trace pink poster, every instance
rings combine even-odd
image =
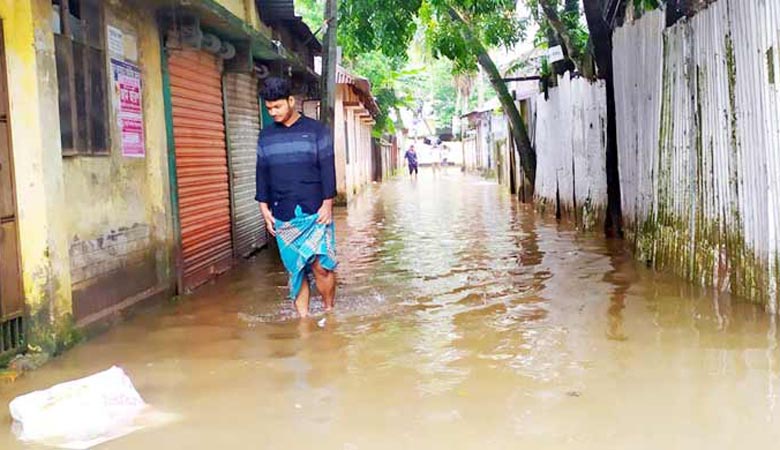
[[[132,64],[111,58],[115,94],[119,100],[117,117],[121,135],[121,141],[122,155],[126,157],[145,157],[145,150],[141,93],[141,74],[139,68]]]

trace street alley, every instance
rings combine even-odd
[[[317,298],[313,320],[300,323],[286,297],[286,276],[272,247],[189,296],[143,309],[132,318],[8,385],[0,386],[0,399],[4,405],[17,395],[117,366],[126,370],[146,402],[177,418],[170,425],[142,430],[99,447],[106,449],[421,449],[685,449],[770,448],[780,440],[780,360],[775,319],[761,307],[739,302],[642,266],[622,250],[622,243],[606,241],[599,232],[584,234],[518,202],[496,184],[451,168],[437,174],[424,169],[416,180],[405,175],[368,189],[337,214],[339,288],[335,314],[324,316]],[[13,437],[8,410],[3,408],[0,449],[26,448]]]

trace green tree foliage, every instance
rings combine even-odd
[[[632,0],[635,9],[638,10],[648,11],[656,9],[661,6],[661,0]]]
[[[543,47],[550,47],[562,44],[566,61],[555,65],[555,72],[561,75],[564,71],[575,69],[590,75],[588,68],[589,52],[589,33],[581,14],[579,0],[526,0],[527,5],[531,11],[531,15],[538,25],[539,29],[534,40],[535,45]]]
[[[435,57],[445,57],[453,62],[454,70],[459,73],[470,73],[476,71],[478,62],[474,46],[463,34],[464,26],[469,28],[472,38],[487,48],[502,47],[511,48],[524,37],[525,25],[515,14],[515,2],[511,0],[426,0],[419,12],[420,21],[424,29],[429,46]],[[453,9],[466,21],[454,20],[451,14]]]
[[[388,42],[381,50],[362,51],[373,46],[375,42],[381,42],[381,37],[387,34],[387,30],[381,33],[363,35],[357,39],[353,39],[352,33],[356,28],[365,27],[366,23],[351,15],[339,17],[339,44],[342,48],[342,64],[357,75],[368,79],[372,88],[372,93],[376,99],[381,112],[376,119],[375,133],[380,135],[386,132],[395,133],[395,124],[390,118],[391,112],[405,106],[411,106],[413,102],[412,87],[421,83],[415,81],[416,74],[405,69],[406,61],[405,49]],[[295,0],[295,11],[315,33],[323,24],[325,4],[324,0]],[[392,15],[392,11],[386,11],[381,2],[363,3],[342,2],[339,6],[340,10],[349,9],[352,14],[360,14],[364,11],[376,9],[387,20],[401,19],[407,20],[403,14]],[[398,50],[399,54],[392,54]],[[396,31],[401,29],[396,27]],[[404,36],[407,31],[403,31]]]
[[[421,85],[420,75],[419,71],[405,69],[406,58],[401,56],[390,57],[377,50],[355,55],[348,62],[350,70],[357,75],[367,78],[371,84],[373,94],[376,99],[380,109],[380,113],[376,120],[375,134],[380,135],[384,133],[395,133],[396,125],[391,119],[391,112],[398,112],[399,108],[406,107],[413,107],[415,99],[414,91],[417,86]]]
[[[323,25],[324,19],[325,2],[322,0],[295,0],[294,3],[295,11],[296,15],[300,16],[313,32],[317,32]]]
[[[424,72],[425,80],[423,90],[416,95],[420,98],[427,94],[429,103],[432,106],[437,128],[447,128],[451,126],[452,122],[452,118],[456,113],[456,89],[452,73],[453,71],[452,63],[449,60],[440,59],[432,61],[428,66],[428,70]]]
[[[346,56],[377,50],[390,57],[404,57],[417,27],[418,22],[424,28],[426,40],[435,57],[444,57],[452,61],[456,72],[474,72],[478,65],[484,69],[510,121],[512,134],[515,141],[529,186],[534,186],[536,158],[523,121],[501,75],[488,52],[489,48],[501,46],[511,47],[524,37],[524,23],[519,20],[515,12],[515,0],[340,0],[339,8],[340,20],[340,41]]]
[[[343,55],[347,58],[351,58],[377,49],[391,58],[406,58],[406,52],[416,30],[415,19],[423,0],[339,0],[339,44],[343,50]]]

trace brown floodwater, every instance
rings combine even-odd
[[[127,371],[144,399],[159,410],[177,415],[178,420],[165,426],[142,430],[100,446],[104,449],[424,449],[687,449],[776,448],[780,442],[780,353],[775,319],[758,308],[687,284],[671,276],[657,274],[634,262],[618,243],[581,233],[516,202],[497,185],[453,170],[436,176],[424,170],[416,181],[404,177],[370,189],[336,217],[340,264],[337,312],[326,317],[317,313],[312,321],[298,322],[284,297],[286,278],[274,252],[268,250],[179,302],[152,307],[7,386],[0,387],[3,406],[16,395],[119,365]],[[0,449],[29,448],[15,441],[6,407],[0,413]]]

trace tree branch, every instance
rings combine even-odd
[[[485,70],[510,123],[510,129],[523,170],[524,175],[528,183],[529,197],[524,199],[530,201],[533,196],[533,189],[535,185],[536,159],[536,153],[531,144],[525,124],[512,96],[509,92],[500,72],[482,42],[476,37],[471,28],[471,24],[462,13],[452,6],[448,4],[447,11],[451,19],[460,25],[460,31],[464,39],[477,57],[479,65]]]
[[[557,11],[557,2],[554,0],[539,0],[539,3],[551,27],[555,30],[563,44],[570,60],[573,62],[577,71],[582,72],[582,56],[578,48],[573,44],[573,40],[570,33],[561,19]]]

